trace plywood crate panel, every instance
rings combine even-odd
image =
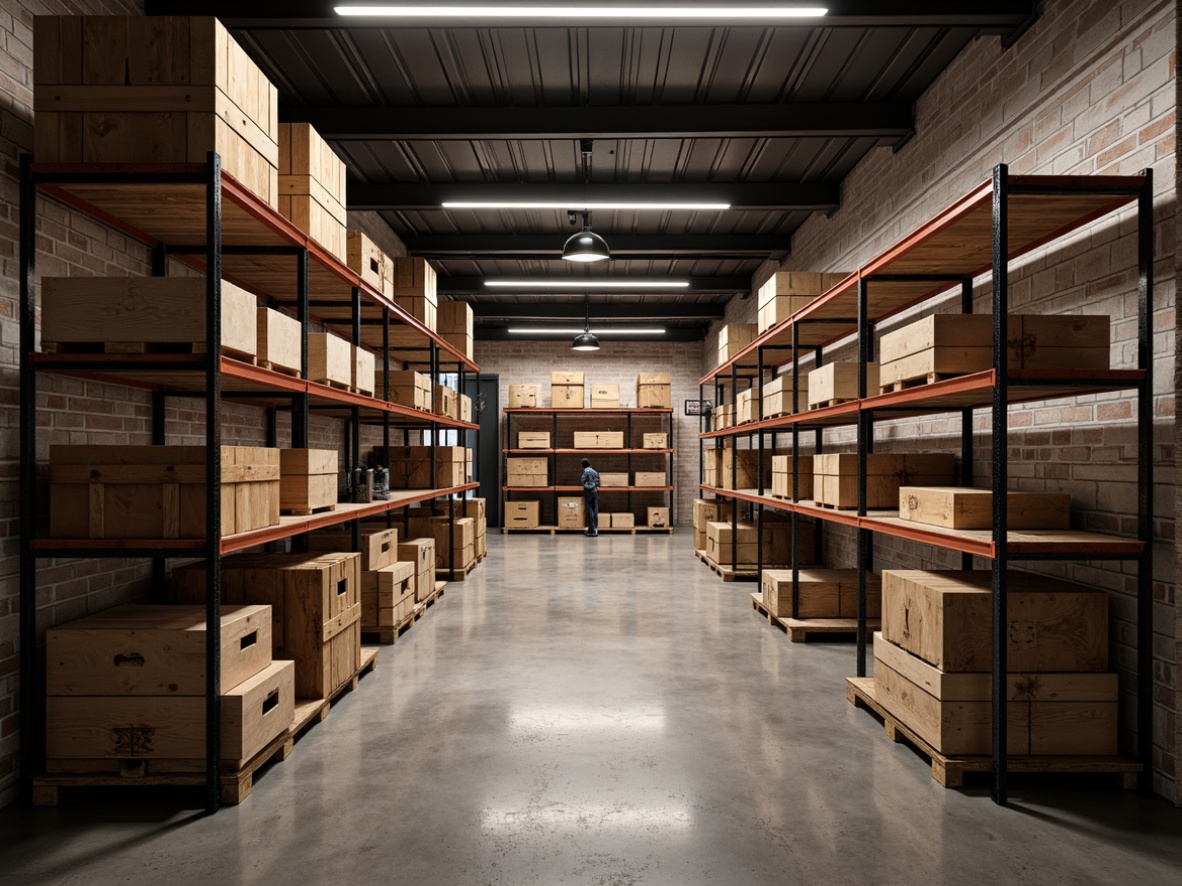
[[[517,500],[505,502],[504,526],[508,528],[525,529],[538,528],[540,519],[540,501],[525,501]]]
[[[272,208],[278,208],[279,123],[277,91],[223,26],[213,17],[151,16],[70,16],[36,16],[34,23],[34,63],[35,155],[40,163],[204,163],[212,150],[221,155],[222,169]]]
[[[50,536],[57,538],[100,538],[111,539],[202,538],[206,536],[206,449],[202,446],[56,446],[50,446]],[[227,535],[279,524],[280,486],[279,451],[268,447],[221,447],[221,533]]]
[[[353,381],[353,367],[352,344],[331,333],[308,333],[308,380],[341,388],[349,388]]]
[[[392,263],[388,256],[366,234],[355,231],[348,231],[346,238],[346,264],[352,270],[366,283],[377,292],[382,293],[392,273]]]
[[[47,695],[96,696],[204,696],[206,691],[206,607],[126,604],[48,630],[46,637],[46,689]],[[220,691],[228,690],[263,670],[272,662],[271,613],[268,606],[223,606],[221,613]]]
[[[992,669],[992,577],[989,571],[954,571],[884,570],[883,575],[883,634],[887,639],[945,672],[986,672]],[[1048,672],[1101,672],[1108,667],[1108,599],[1104,592],[1042,576],[1012,571],[1007,573],[1007,632],[1008,666],[1011,671]]]
[[[793,455],[773,455],[765,453],[765,460],[771,459],[771,494],[776,497],[792,500],[793,482]],[[802,456],[796,459],[797,485],[797,500],[812,500],[814,493],[814,481],[813,477],[814,465],[813,456]]]
[[[510,384],[508,395],[508,408],[533,408],[539,406],[539,386],[531,384]]]
[[[859,363],[836,362],[825,365],[809,373],[807,402],[810,409],[829,405],[833,402],[859,399]],[[869,361],[866,365],[866,395],[870,396],[878,393],[880,387],[879,378],[879,363]]]
[[[191,353],[206,353],[206,282],[204,278],[129,277],[46,277],[41,280],[42,340],[47,351],[50,343],[103,343],[110,352],[149,350],[135,345],[191,345]],[[252,358],[257,352],[257,298],[227,280],[221,282],[221,335],[223,351]]]
[[[282,472],[280,494],[280,506],[282,511],[305,512],[336,505],[338,498],[339,475],[338,470],[338,453],[333,450],[299,449],[280,449]]]
[[[359,531],[359,552],[361,559],[361,571],[366,572],[378,570],[398,561],[398,528],[379,528],[361,527]],[[353,548],[352,530],[322,530],[305,535],[310,552],[347,552]]]
[[[469,448],[440,446],[434,448],[434,474],[432,474],[432,447],[425,446],[391,447],[390,479],[391,489],[445,489],[463,485],[466,481],[472,460],[472,452]]]
[[[757,297],[758,309],[758,332],[762,333],[784,321],[793,314],[805,307],[820,295],[842,282],[849,274],[799,271],[783,271],[776,273],[760,287]]]
[[[269,308],[259,307],[256,312],[257,356],[260,365],[299,376],[302,372],[301,324],[294,318],[284,313]]]
[[[897,718],[937,751],[947,755],[988,755],[992,748],[992,677],[990,673],[947,674],[875,633],[875,697]],[[1012,755],[1115,755],[1118,751],[1118,675],[1106,673],[1010,673],[1007,677],[1007,752]]]
[[[853,618],[857,616],[858,576],[855,569],[827,569],[814,567],[799,570],[799,598],[798,617],[802,619],[813,618]],[[792,570],[764,570],[762,585],[763,602],[774,617],[792,617],[793,592]],[[876,575],[867,572],[866,580],[867,602],[867,618],[879,618],[881,614],[881,579]]]
[[[46,703],[46,754],[49,770],[69,768],[67,761],[99,760],[116,761],[148,760],[162,762],[169,771],[201,771],[205,764],[205,698],[198,696],[170,697],[134,696],[112,697],[94,696],[50,696]],[[231,769],[240,769],[291,725],[294,716],[295,694],[294,665],[292,661],[274,661],[256,674],[221,694],[221,759]]]
[[[355,392],[370,396],[374,395],[375,391],[376,369],[376,359],[374,353],[364,348],[350,345],[352,359],[351,364],[351,385]]]
[[[425,411],[431,411],[432,403],[432,386],[430,378],[426,375],[412,370],[394,370],[389,373],[389,380],[390,402]]]
[[[400,624],[412,613],[415,600],[416,564],[412,562],[397,561],[376,570],[366,570],[362,572],[361,605],[361,631],[366,631],[392,628]]]
[[[434,592],[436,555],[435,550],[435,539],[431,537],[408,539],[399,544],[399,562],[406,562],[414,564],[415,574],[415,601],[421,602]]]
[[[950,454],[898,454],[870,453],[867,462],[867,508],[872,509],[897,509],[899,499],[899,491],[902,486],[921,485],[946,486],[956,483],[956,458]],[[858,504],[857,487],[857,455],[853,453],[818,454],[814,458],[814,496],[818,503],[841,509],[857,508]]]
[[[575,431],[573,435],[573,449],[624,449],[624,433],[620,431]]]
[[[990,529],[993,524],[993,494],[991,490],[957,487],[905,487],[900,487],[899,504],[900,518],[908,521],[956,529]],[[1009,491],[1007,495],[1007,528],[1012,529],[1034,530],[1043,529],[1070,529],[1070,498],[1068,494]]]

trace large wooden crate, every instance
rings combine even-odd
[[[468,469],[472,459],[471,450],[464,447],[454,447],[440,446],[434,447],[434,474],[432,474],[432,447],[425,446],[391,447],[390,478],[391,489],[445,489],[463,485],[466,481]]]
[[[365,632],[387,630],[399,625],[412,613],[415,602],[416,564],[408,561],[397,561],[376,570],[362,571],[361,606],[361,630]]]
[[[365,234],[357,231],[348,231],[346,240],[347,248],[347,266],[359,275],[361,279],[379,293],[384,293],[392,274],[392,263],[388,256]]]
[[[46,638],[46,690],[49,695],[90,696],[204,696],[206,691],[206,622],[204,606],[182,606],[125,604],[48,630]],[[272,662],[271,613],[268,606],[223,606],[221,617],[220,693],[231,689],[263,670]]]
[[[992,579],[989,571],[957,571],[885,570],[883,574],[883,634],[887,639],[945,672],[989,672],[992,667]],[[1007,634],[1008,666],[1011,671],[1046,672],[1101,672],[1108,668],[1108,598],[1104,592],[1033,574],[1012,571],[1007,573]]]
[[[757,293],[758,315],[758,332],[761,334],[782,322],[846,278],[849,274],[797,271],[784,271],[776,273],[761,286]]]
[[[308,380],[344,389],[350,388],[353,383],[353,345],[332,333],[308,333]]]
[[[46,709],[46,754],[48,771],[72,771],[92,768],[95,760],[114,764],[149,761],[155,773],[203,771],[205,764],[205,699],[200,696],[49,696]],[[294,665],[292,661],[274,661],[256,674],[221,694],[221,758],[228,769],[240,769],[292,724],[295,704]]]
[[[403,541],[399,545],[399,562],[406,562],[414,564],[415,578],[415,601],[421,602],[434,592],[435,581],[436,545],[434,537],[421,537]]]
[[[857,618],[858,575],[856,569],[834,569],[810,568],[799,570],[799,618]],[[768,569],[763,572],[762,586],[763,602],[774,617],[792,617],[793,593],[792,570]],[[879,618],[881,614],[881,579],[872,573],[866,573],[867,618]]]
[[[671,393],[670,373],[643,373],[638,376],[637,385],[637,397],[636,404],[638,408],[670,408],[672,404]]]
[[[881,386],[890,388],[917,382],[936,381],[939,377],[982,371],[992,368],[992,317],[987,315],[936,314],[882,336],[879,348]],[[1110,317],[1098,315],[1079,316],[1059,315],[1010,315],[1008,319],[1008,364],[1010,369],[1083,369],[1106,370],[1110,367]]]
[[[309,123],[284,123],[279,125],[279,160],[278,165],[279,211],[341,262],[348,262],[346,200],[346,166]]]
[[[437,570],[452,568],[451,559],[454,545],[454,568],[463,569],[469,566],[475,558],[475,521],[469,517],[457,517],[453,520],[447,516],[436,516],[427,518],[412,518],[409,522],[409,533],[417,537],[434,539],[434,565]]]
[[[718,499],[695,499],[693,503],[692,523],[694,532],[694,550],[705,551],[707,547],[707,524],[711,522],[720,522],[730,519],[733,507],[732,503]]]
[[[897,509],[899,500],[899,491],[902,486],[921,485],[946,486],[956,483],[956,458],[950,454],[888,454],[870,453],[867,462],[867,509]],[[840,509],[858,508],[858,463],[856,453],[817,454],[814,458],[814,495],[817,503]]]
[[[375,392],[376,372],[376,359],[374,353],[362,347],[351,346],[351,385],[356,393],[373,396]]]
[[[535,500],[531,501],[518,501],[505,502],[503,519],[505,528],[516,529],[535,529],[540,525],[540,502]]]
[[[706,555],[718,565],[745,566],[756,566],[759,561],[758,538],[758,526],[740,521],[735,527],[729,521],[706,523]],[[791,524],[786,521],[765,520],[763,530],[763,566],[768,567],[791,565],[792,560],[792,543]],[[814,530],[812,524],[802,523],[799,528],[800,548],[800,563],[811,564],[814,547]],[[732,537],[737,543],[732,557]]]
[[[206,282],[205,278],[161,277],[46,277],[41,280],[41,325],[44,350],[64,350],[64,346],[94,345],[105,352],[130,353],[176,350],[192,353],[207,353],[206,308]],[[257,350],[256,319],[258,308],[256,297],[228,281],[221,281],[221,347],[229,356],[244,356],[252,362]]]
[[[836,403],[859,399],[859,364],[850,362],[836,362],[824,365],[810,372],[808,376],[808,389],[807,402],[810,409],[832,405]],[[867,396],[878,394],[879,388],[879,364],[875,362],[866,363]]]
[[[302,372],[301,326],[298,320],[286,314],[269,308],[259,307],[256,312],[257,334],[257,358],[260,366],[299,377]]]
[[[959,487],[900,487],[899,501],[900,519],[948,528],[971,530],[990,529],[993,524],[993,494],[991,490]],[[1007,493],[1007,528],[1020,530],[1065,529],[1070,528],[1070,496],[1066,494],[1011,491]]]
[[[764,457],[771,460],[771,493],[774,497],[792,499],[793,483],[793,455],[772,455],[768,453]],[[813,456],[802,456],[797,459],[797,500],[809,500],[813,498],[814,491],[813,472]]]
[[[301,515],[307,515],[316,510],[324,508],[335,509],[338,498],[339,477],[337,452],[330,450],[298,449],[284,449],[279,451],[281,456],[280,507],[283,512]]]
[[[398,560],[398,528],[361,527],[358,532],[362,572],[380,570]],[[353,534],[351,530],[324,530],[310,533],[306,537],[310,551],[322,551],[326,552],[349,551],[353,548]]]
[[[222,589],[224,602],[266,604],[272,607],[273,658],[292,659],[296,662],[295,683],[297,698],[327,698],[354,676],[360,667],[360,555],[356,553],[336,552],[296,554],[242,554],[222,560]],[[196,563],[175,570],[172,579],[173,596],[180,602],[197,602],[204,597],[205,563]]]
[[[895,717],[943,755],[988,755],[992,748],[992,676],[988,673],[945,673],[875,633],[874,650],[874,681],[876,698]],[[1007,674],[1007,752],[1011,755],[1115,755],[1118,751],[1118,675],[1106,673],[1012,673]]]
[[[765,384],[762,390],[762,414],[764,419],[794,414],[793,403],[793,388],[794,380],[792,375],[780,375]],[[794,411],[803,412],[808,408],[809,398],[809,389],[808,376],[802,376],[799,380],[798,389],[796,395],[799,408]]]
[[[718,363],[722,364],[734,357],[754,341],[758,334],[757,325],[753,323],[731,323],[723,326],[720,330],[718,336]]]
[[[437,303],[437,331],[442,339],[452,345],[470,360],[473,358],[474,326],[474,315],[472,305],[466,302],[451,300]]]
[[[54,446],[50,447],[50,536],[56,538],[154,539],[163,538],[202,538],[206,536],[206,449],[202,446]],[[279,523],[279,451],[266,447],[221,447],[221,533],[227,535],[271,526]]]
[[[436,330],[438,305],[437,294],[437,273],[425,259],[416,257],[396,257],[392,259],[393,264],[391,284],[387,293],[396,304],[432,331]]]
[[[204,163],[210,150],[221,154],[222,169],[272,208],[278,208],[279,123],[277,91],[222,25],[211,16],[37,16],[34,23],[34,154],[40,163]]]
[[[390,402],[411,408],[427,411],[432,411],[432,386],[430,378],[426,375],[412,370],[398,370],[389,372]]]

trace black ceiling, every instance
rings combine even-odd
[[[377,209],[413,253],[430,257],[439,270],[441,290],[475,298],[482,276],[581,276],[588,271],[560,261],[561,245],[572,229],[566,211],[443,210],[442,200],[548,200],[583,194],[578,140],[594,138],[592,199],[669,200],[731,203],[729,211],[600,211],[593,216],[593,228],[607,239],[616,257],[604,273],[622,277],[675,276],[696,278],[692,294],[595,299],[644,305],[662,298],[669,313],[750,290],[749,277],[765,259],[786,257],[791,235],[812,212],[836,209],[841,181],[871,149],[903,145],[912,133],[912,104],[968,43],[984,33],[1013,39],[1034,18],[1034,1],[929,2],[831,1],[828,17],[793,26],[567,27],[528,21],[509,27],[456,26],[455,20],[404,27],[334,15],[331,2],[146,2],[148,14],[215,14],[223,20],[279,89],[282,120],[312,122],[334,145],[350,169],[349,208]],[[494,302],[509,305],[548,300],[548,296],[481,296],[477,299],[485,323],[496,322]]]

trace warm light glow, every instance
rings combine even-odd
[[[583,333],[583,329],[575,327],[511,327],[506,331],[510,334],[530,335],[534,334],[557,335],[577,335]],[[600,327],[590,329],[591,334],[596,336],[631,335],[663,335],[667,331],[663,328],[621,328],[617,329]]]
[[[644,211],[649,210],[672,211],[720,211],[730,209],[730,204],[720,203],[673,203],[639,202],[635,203],[623,202],[584,202],[576,199],[568,202],[472,202],[458,201],[441,203],[442,209],[534,210],[568,210],[573,211],[592,210],[629,210]]]
[[[564,6],[525,6],[469,5],[448,6],[415,5],[360,6],[337,6],[334,11],[340,16],[366,16],[408,18],[485,18],[508,19],[518,18],[589,19],[623,19],[758,20],[762,21],[822,17],[829,11],[823,7],[742,7],[685,5],[681,6],[582,6],[575,4]]]
[[[672,289],[687,288],[691,285],[688,281],[620,280],[580,278],[557,280],[485,280],[485,286],[494,288],[589,289]]]

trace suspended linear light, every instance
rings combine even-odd
[[[723,203],[627,202],[592,202],[573,200],[566,202],[535,202],[523,201],[519,202],[497,201],[486,202],[468,201],[450,201],[441,203],[443,209],[533,210],[580,211],[602,210],[639,211],[723,211],[731,208],[731,204]]]
[[[569,335],[587,332],[597,336],[634,335],[665,335],[666,329],[662,328],[598,328],[594,330],[581,330],[576,327],[509,327],[506,332],[515,335]]]
[[[338,15],[410,18],[487,18],[510,19],[514,18],[581,19],[657,19],[728,20],[743,19],[772,20],[823,17],[829,10],[823,7],[782,6],[778,7],[706,6],[688,5],[663,7],[659,6],[624,7],[620,6],[506,6],[479,4],[442,6],[436,5],[399,4],[380,6],[346,5],[333,8]]]
[[[509,279],[485,280],[484,285],[491,288],[550,289],[622,289],[629,290],[652,289],[684,289],[690,287],[690,282],[682,280],[638,280],[578,278],[513,280]]]

